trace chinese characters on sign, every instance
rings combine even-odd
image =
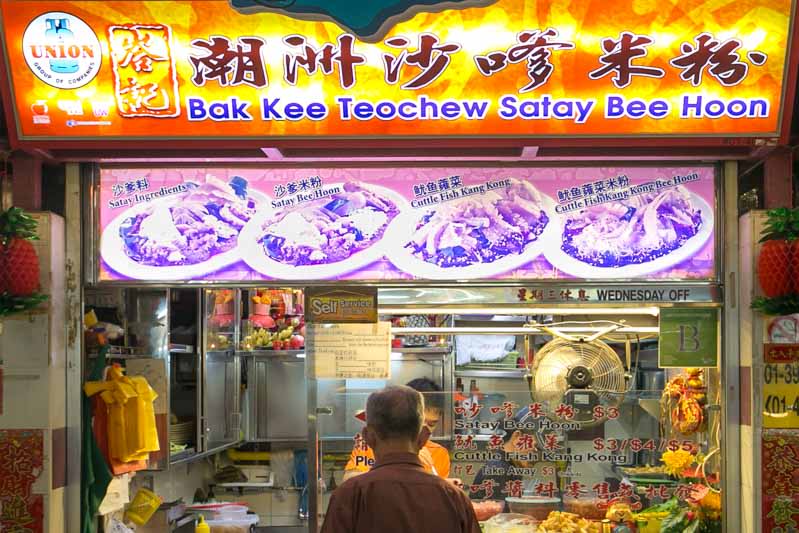
[[[149,189],[149,182],[147,178],[139,178],[141,179],[132,180],[122,183],[117,183],[112,186],[112,191],[114,198],[116,198],[125,195],[130,195],[139,192],[143,192]]]
[[[422,72],[417,75],[402,85],[402,89],[417,90],[426,87],[442,75],[449,65],[451,60],[451,55],[461,49],[461,45],[453,43],[440,43],[439,38],[434,35],[425,33],[419,36],[419,43],[416,51],[409,53],[407,48],[410,44],[410,39],[401,36],[388,39],[385,44],[390,47],[403,50],[397,55],[386,53],[382,55],[385,68],[385,79],[387,83],[392,85],[398,83],[405,65],[416,67]]]
[[[448,178],[443,178],[436,181],[430,181],[413,185],[413,193],[415,198],[421,198],[429,195],[454,189],[462,186],[462,180],[460,176],[452,176]]]
[[[517,35],[518,44],[511,47],[506,51],[496,51],[483,56],[475,56],[474,59],[478,69],[483,76],[489,76],[506,68],[509,63],[517,63],[526,60],[528,76],[531,81],[519,90],[521,94],[535,89],[547,83],[555,68],[550,61],[552,50],[572,50],[576,46],[570,42],[559,42],[551,39],[558,38],[558,31],[551,28],[546,30],[523,31]]]
[[[263,37],[249,36],[234,39],[222,36],[193,39],[190,60],[194,70],[193,83],[200,87],[212,79],[221,86],[245,84],[260,88],[268,85],[268,68],[263,56],[270,45]],[[431,33],[421,33],[414,41],[406,36],[387,37],[383,45],[394,52],[383,52],[381,56],[385,82],[391,86],[401,82],[401,89],[418,90],[426,88],[445,74],[455,54],[464,52],[462,43],[442,41],[440,37]],[[736,39],[719,40],[709,33],[703,33],[695,37],[695,44],[682,43],[682,53],[668,62],[683,81],[699,86],[706,71],[719,83],[725,86],[737,85],[745,79],[751,67],[761,67],[766,63],[768,54],[755,50],[740,54],[741,42]],[[521,94],[546,86],[555,70],[551,54],[575,52],[576,43],[560,39],[557,28],[521,30],[516,37],[517,42],[506,49],[473,56],[474,65],[480,74],[489,77],[517,63],[525,63],[529,82],[516,90]],[[284,37],[281,41],[291,49],[283,54],[283,80],[292,85],[297,85],[300,68],[311,78],[320,71],[325,77],[337,72],[341,89],[351,89],[357,82],[356,69],[368,63],[367,56],[356,51],[356,37],[350,34],[341,34],[335,43],[327,42],[318,47],[306,36],[295,34]],[[625,31],[617,38],[603,38],[597,47],[597,68],[587,75],[593,81],[609,76],[617,88],[625,88],[633,82],[634,77],[662,78],[667,74],[665,69],[645,64],[648,47],[656,43],[652,37]],[[166,61],[167,57],[153,55],[151,61]],[[136,44],[143,50],[147,43]]]
[[[583,197],[589,197],[595,194],[606,192],[611,192],[629,187],[629,178],[623,174],[618,177],[595,181],[595,182],[557,190],[558,201],[562,203],[574,200],[578,200]]]
[[[290,85],[296,85],[298,76],[298,68],[302,68],[308,76],[314,76],[319,68],[325,76],[333,73],[337,64],[339,74],[339,81],[342,88],[347,89],[351,88],[356,82],[356,67],[366,63],[365,56],[352,52],[355,39],[352,35],[346,34],[339,37],[337,46],[331,43],[326,43],[319,49],[310,44],[306,38],[300,35],[294,35],[284,38],[284,42],[288,45],[300,49],[294,53],[287,53],[284,57],[284,78]]]
[[[763,435],[761,444],[762,462],[762,511],[761,515],[762,525],[762,531],[783,532],[795,531],[799,524],[799,504],[796,500],[796,496],[799,492],[799,437],[793,432],[766,430]]]
[[[601,45],[604,54],[598,59],[603,66],[593,71],[588,75],[592,79],[599,79],[612,73],[613,84],[618,88],[624,88],[631,84],[633,76],[641,76],[655,78],[662,78],[666,72],[660,68],[633,64],[633,60],[647,56],[647,47],[654,43],[653,39],[644,35],[636,35],[630,32],[623,32],[617,41],[611,38],[603,39]]]
[[[209,40],[201,39],[192,40],[191,45],[198,51],[190,56],[191,62],[194,69],[193,83],[198,86],[203,86],[209,80],[215,80],[221,86],[247,84],[253,87],[259,88],[267,86],[267,77],[262,55],[262,47],[266,44],[264,40],[258,37],[240,37],[235,44],[227,37],[213,36]]]
[[[625,475],[616,481],[591,479],[583,466],[622,466],[633,460],[637,453],[661,454],[667,451],[697,455],[702,447],[692,440],[658,438],[649,431],[645,436],[626,433],[613,437],[613,428],[606,436],[593,438],[588,449],[574,447],[575,432],[587,429],[574,421],[580,414],[577,407],[563,402],[545,401],[522,405],[508,399],[489,405],[479,403],[490,394],[479,393],[468,397],[459,396],[454,405],[455,414],[451,474],[464,480],[466,489],[473,500],[496,500],[534,496],[546,498],[561,497],[580,507],[580,513],[603,515],[614,502],[625,501],[635,510],[674,498],[683,501],[694,501],[696,485],[682,481],[674,485],[666,485],[649,478],[636,478],[622,468]],[[598,428],[606,422],[622,418],[621,408],[598,404],[591,408],[593,423],[589,428]],[[613,426],[606,426],[602,434]]]
[[[683,80],[691,82],[694,87],[701,85],[703,74],[706,70],[717,81],[723,85],[728,86],[736,85],[745,80],[750,66],[742,60],[738,51],[742,44],[738,39],[729,39],[723,42],[718,41],[712,34],[703,33],[695,38],[695,45],[688,43],[683,43],[681,47],[682,55],[669,62],[674,66],[682,69],[680,76]],[[768,58],[764,53],[755,50],[749,52],[746,57],[753,66],[763,66]]]
[[[312,190],[322,188],[322,179],[318,176],[313,176],[308,178],[304,178],[297,181],[291,181],[287,183],[274,186],[273,191],[274,197],[278,199],[282,198],[288,195],[294,195],[300,192],[306,192]]]
[[[764,361],[768,364],[791,363],[799,363],[799,344],[764,344]]]
[[[119,114],[125,118],[142,117],[168,118],[178,116],[180,112],[177,72],[171,48],[171,30],[169,26],[161,24],[129,24],[112,26],[108,29],[110,54],[114,79],[116,104]]]

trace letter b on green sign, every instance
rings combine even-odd
[[[719,327],[719,315],[717,309],[699,308],[665,308],[660,311],[659,367],[714,367],[718,365]]]

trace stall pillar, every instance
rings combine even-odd
[[[792,207],[793,203],[793,184],[792,180],[793,166],[793,152],[789,147],[779,146],[766,157],[764,165],[764,202],[767,209],[783,207]]]
[[[0,530],[41,531],[51,533],[72,532],[65,525],[69,507],[67,500],[67,413],[65,329],[65,300],[64,219],[49,213],[35,213],[40,238],[35,243],[40,263],[42,292],[49,296],[49,300],[34,310],[5,317],[0,322],[0,457],[11,460],[0,461],[0,509]]]
[[[741,531],[759,533],[778,531],[793,531],[799,519],[799,421],[793,408],[796,396],[796,386],[792,376],[796,365],[797,329],[787,328],[784,333],[771,329],[772,324],[795,320],[798,316],[772,317],[751,308],[753,300],[762,295],[757,279],[757,260],[761,247],[759,240],[767,221],[765,211],[753,211],[741,217],[740,348],[741,376],[741,460],[743,477],[742,520]],[[769,357],[773,357],[772,348],[781,346],[785,365],[767,361],[766,350],[768,344]],[[786,402],[785,408],[764,401],[768,397]]]
[[[24,153],[16,153],[9,158],[12,166],[12,180],[13,198],[16,205],[27,210],[37,210],[41,209],[42,189],[42,160]]]
[[[760,454],[759,448],[762,429],[760,418],[754,408],[758,403],[753,388],[753,368],[755,361],[755,346],[762,342],[762,338],[756,338],[756,325],[758,318],[750,307],[755,293],[755,249],[758,235],[764,221],[763,213],[750,212],[740,219],[740,247],[741,251],[740,266],[739,315],[740,325],[739,335],[740,349],[740,439],[742,482],[741,515],[741,533],[760,532],[759,517],[761,507],[759,498],[761,481],[759,477]]]

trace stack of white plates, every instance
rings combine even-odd
[[[170,425],[169,436],[170,442],[178,444],[186,444],[195,440],[195,422],[190,421]]]

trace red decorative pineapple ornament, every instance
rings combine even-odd
[[[783,239],[773,239],[763,242],[757,263],[757,271],[759,284],[764,295],[769,298],[783,297],[793,293],[794,282],[792,269],[793,251],[792,243]]]
[[[799,209],[780,208],[767,211],[768,218],[761,241],[762,245],[757,261],[757,278],[764,297],[756,300],[752,306],[769,314],[791,314],[799,311]]]
[[[40,287],[40,270],[38,256],[31,241],[37,239],[36,232],[37,222],[20,208],[13,207],[0,214],[0,315],[33,308],[46,298],[38,294]]]

